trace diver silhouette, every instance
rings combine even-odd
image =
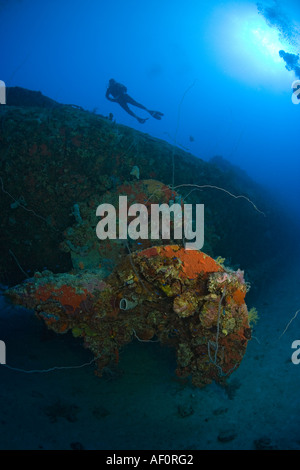
[[[288,53],[283,50],[279,50],[279,56],[284,60],[286,64],[285,67],[288,71],[294,71],[296,76],[300,79],[300,71],[299,54]]]
[[[149,110],[144,106],[136,101],[127,94],[127,88],[123,85],[117,82],[113,79],[109,79],[109,85],[106,92],[106,98],[111,101],[117,103],[129,114],[137,119],[139,123],[145,123],[148,118],[140,118],[129,108],[128,104],[135,106],[146,111],[154,118],[160,120],[163,115],[163,113],[156,111]],[[113,97],[111,99],[110,95]]]

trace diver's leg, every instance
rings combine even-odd
[[[130,104],[146,111],[154,118],[160,120],[161,118],[164,114],[158,111],[153,111],[148,109],[144,106],[136,101],[127,94],[125,94],[124,97],[126,100],[126,102]]]
[[[128,95],[127,94],[123,97],[126,97],[127,104],[128,103],[134,106],[144,110],[147,111],[149,110],[144,106],[136,101]]]
[[[122,101],[122,102],[119,101],[120,106],[130,115],[136,118],[140,123],[144,123],[146,120],[147,119],[140,118],[130,109],[126,103]]]

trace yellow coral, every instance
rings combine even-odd
[[[162,285],[161,288],[166,294],[169,298],[170,297],[175,294],[173,292],[173,291],[171,287],[172,286],[166,285]]]
[[[253,327],[257,322],[259,318],[257,310],[255,307],[253,307],[249,310],[248,315],[248,320],[250,327]]]
[[[78,337],[82,335],[82,329],[78,327],[74,327],[72,330],[72,333],[74,337]]]
[[[234,318],[227,318],[223,323],[222,333],[226,336],[234,330],[236,326],[236,322]]]
[[[224,267],[224,263],[226,259],[220,256],[218,256],[215,260],[217,264],[222,265],[220,266]]]

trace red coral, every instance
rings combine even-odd
[[[87,296],[87,291],[80,293],[76,292],[76,289],[72,287],[67,285],[63,285],[60,287],[56,287],[50,284],[46,284],[48,285],[43,285],[38,287],[34,295],[38,301],[45,301],[51,298],[55,298],[62,306],[71,306],[74,311],[79,307],[82,301],[86,300]]]

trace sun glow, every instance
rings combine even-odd
[[[253,40],[253,45],[257,46],[258,49],[261,48],[261,52],[271,58],[276,62],[282,62],[282,60],[279,56],[279,50],[283,47],[282,43],[278,40],[278,34],[272,30],[268,31],[259,27],[258,28],[249,30],[253,37],[252,42]]]
[[[288,45],[283,42],[278,31],[268,25],[263,17],[258,12],[255,5],[246,3],[241,5],[240,3],[233,3],[223,8],[218,8],[213,16],[211,25],[212,45],[215,49],[216,53],[216,61],[221,66],[223,71],[229,75],[243,80],[256,85],[262,85],[267,82],[276,86],[283,84],[283,82],[286,87],[287,79],[290,80],[283,61],[279,55],[279,50],[284,49],[289,49]]]

